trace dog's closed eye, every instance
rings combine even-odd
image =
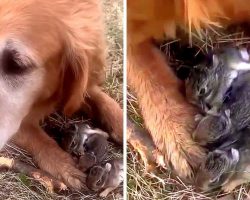
[[[4,74],[5,72],[5,75],[22,75],[30,70],[32,65],[23,60],[19,53],[15,50],[7,48],[3,50],[1,57],[1,67]]]

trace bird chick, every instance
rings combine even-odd
[[[100,165],[96,165],[91,168],[89,173],[87,176],[86,180],[86,184],[88,188],[94,191],[101,191],[100,196],[101,197],[105,197],[111,192],[117,188],[123,181],[124,177],[123,172],[124,172],[123,167],[123,163],[122,159],[117,159],[107,162],[104,166]]]
[[[236,187],[244,183],[250,182],[250,159],[249,155],[250,151],[250,129],[248,128],[227,137],[221,145],[217,149],[213,151],[208,154],[206,160],[201,165],[197,173],[196,180],[196,185],[203,190],[207,191],[215,189],[220,188],[226,192],[230,192]]]
[[[203,63],[194,67],[185,83],[186,87],[186,95],[189,102],[196,105],[202,109],[206,113],[215,114],[221,106],[224,100],[224,96],[230,87],[235,78],[241,73],[245,71],[250,70],[250,64],[249,55],[246,49],[243,48],[239,49],[230,47],[217,50],[213,53],[212,57]]]

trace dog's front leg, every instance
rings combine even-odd
[[[94,86],[88,89],[88,95],[87,100],[90,105],[95,119],[98,119],[108,130],[111,134],[112,139],[118,143],[121,144],[123,143],[123,112],[120,106],[116,101],[103,91],[102,90],[99,86]]]
[[[197,113],[193,106],[187,103],[181,92],[182,83],[176,77],[166,62],[160,51],[155,47],[151,41],[146,41],[136,45],[128,45],[128,82],[130,87],[136,93],[146,127],[149,131],[156,146],[164,155],[166,162],[170,162],[176,172],[183,177],[189,177],[192,173],[192,169],[198,166],[203,155],[203,151],[191,138],[191,134],[195,127],[195,116]]]

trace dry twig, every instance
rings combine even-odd
[[[21,173],[33,178],[35,180],[39,182],[50,192],[58,192],[63,191],[67,189],[67,187],[65,184],[58,180],[53,177],[47,173],[32,166],[24,162],[17,159],[9,158],[0,156],[0,169],[5,169],[12,170],[16,172]]]

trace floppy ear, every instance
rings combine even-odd
[[[88,58],[85,51],[70,47],[67,47],[65,54],[63,58],[63,74],[62,93],[63,111],[65,115],[71,115],[79,109],[83,101],[87,86],[88,80],[88,75],[89,69],[88,62]]]

